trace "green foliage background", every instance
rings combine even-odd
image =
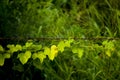
[[[119,38],[120,34],[120,9],[119,0],[1,0],[0,3],[0,38],[14,38],[19,40],[16,41],[12,40],[4,40],[0,39],[0,43],[6,51],[10,48],[6,47],[9,43],[16,44],[24,45],[26,40],[20,41],[19,39],[23,39],[34,38],[33,42],[35,45],[39,44],[45,47],[49,47],[55,44],[56,45],[60,44],[60,42],[65,40],[54,40],[56,38],[70,38]],[[57,46],[60,50],[58,56],[52,61],[47,58],[41,64],[39,59],[33,60],[30,58],[23,66],[20,56],[21,56],[19,50],[17,53],[15,46],[9,49],[12,50],[14,54],[10,54],[10,59],[9,56],[2,58],[5,54],[1,46],[0,48],[0,55],[1,59],[0,59],[4,64],[0,69],[0,80],[2,76],[12,72],[12,74],[8,75],[8,79],[15,80],[19,78],[21,80],[32,80],[36,77],[41,76],[37,79],[41,78],[47,80],[87,80],[85,79],[92,80],[111,80],[120,79],[119,72],[120,69],[119,62],[120,57],[119,52],[119,40],[79,40],[80,39],[73,41],[70,46],[66,48],[64,43],[61,43],[61,45]],[[37,38],[51,38],[52,40],[34,40]],[[75,53],[81,53],[81,50],[83,50],[84,55],[79,55]],[[22,49],[24,53],[27,49]],[[19,55],[20,61],[16,56]],[[6,69],[9,67],[8,72]],[[33,53],[31,50],[31,56]]]

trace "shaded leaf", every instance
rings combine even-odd
[[[23,65],[19,64],[12,67],[13,71],[14,70],[20,71],[18,72],[23,72],[24,70],[24,69]]]

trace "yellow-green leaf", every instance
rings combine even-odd
[[[0,66],[3,66],[4,64],[5,59],[4,58],[2,54],[0,54]]]
[[[84,50],[82,49],[78,49],[78,56],[80,59],[83,55]]]
[[[4,50],[2,46],[0,44],[0,51],[2,51],[3,53]]]
[[[27,57],[25,58],[30,58],[31,56],[31,52],[30,51],[26,51],[24,55]]]
[[[26,42],[25,45],[26,47],[30,47],[33,43],[34,42]]]
[[[25,58],[27,57],[23,55],[23,57],[22,55],[19,59],[22,64],[23,64],[27,63],[28,59],[29,58]]]
[[[22,50],[22,46],[18,44],[16,45],[16,49],[21,51]]]
[[[58,50],[62,52],[64,51],[65,44],[64,41],[60,41],[58,45]]]
[[[14,44],[11,45],[9,44],[6,46],[9,48],[9,52],[12,53],[19,51],[18,50],[18,48],[17,50]]]
[[[106,54],[108,57],[111,57],[111,53],[109,49],[108,51],[107,49]]]
[[[6,59],[10,58],[11,55],[9,53],[5,53],[4,55],[3,53],[4,58],[8,58]]]
[[[57,49],[56,45],[52,45],[51,48],[51,53],[48,55],[49,59],[53,61],[56,56],[57,56],[58,52],[58,47]]]
[[[46,47],[44,47],[44,53],[45,55],[49,55],[50,53],[50,48]]]
[[[43,62],[43,61],[46,57],[46,55],[42,52],[38,52],[37,58],[38,57],[39,58],[41,63]]]
[[[78,53],[78,48],[73,47],[72,50],[73,53]]]
[[[71,39],[70,40],[66,40],[65,43],[65,47],[70,47],[70,44],[75,40]]]
[[[33,53],[32,57],[34,61],[37,57],[39,55],[37,53]]]
[[[28,52],[18,54],[18,57],[21,63],[23,64],[27,63],[27,62],[31,56],[31,52],[28,51]],[[27,53],[28,53],[28,54],[27,55]]]

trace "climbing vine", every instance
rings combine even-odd
[[[52,61],[56,58],[55,57],[59,56],[59,54],[61,54],[68,49],[65,48],[67,48],[74,54],[72,55],[77,54],[78,57],[81,58],[83,57],[85,50],[83,49],[88,48],[89,48],[90,47],[86,45],[85,44],[83,45],[81,44],[83,43],[75,43],[77,42],[73,39],[69,39],[67,40],[63,40],[59,41],[57,45],[53,44],[50,47],[41,45],[42,44],[34,44],[32,40],[27,41],[25,44],[26,45],[15,44],[17,45],[13,44],[8,44],[6,49],[1,46],[3,45],[0,45],[0,66],[3,66],[5,61],[5,59],[11,58],[12,55],[16,53],[17,53],[17,57],[19,60],[23,65],[27,63],[30,58],[33,60],[38,59],[39,59],[41,63],[43,63],[45,58],[50,58],[48,59]],[[102,42],[102,45],[94,44],[90,44],[93,46],[90,46],[92,49],[90,50],[95,49],[96,49],[98,53],[95,54],[101,53],[99,52],[101,49],[101,52],[104,52],[106,56],[111,57],[114,51],[115,51],[115,47],[114,45],[115,41],[113,40],[110,41],[106,40]],[[77,45],[81,45],[83,46],[78,47],[80,46]],[[97,56],[99,56],[98,54]]]

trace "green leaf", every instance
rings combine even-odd
[[[24,53],[19,53],[21,54],[18,54],[17,58],[18,58],[22,57]]]
[[[51,51],[50,52],[50,48],[46,47],[44,47],[44,53],[45,55],[49,55]]]
[[[58,50],[62,52],[64,51],[65,45],[64,41],[60,41],[58,45]]]
[[[19,59],[22,64],[23,64],[27,63],[28,59],[28,57],[27,59],[24,55],[19,58]]]
[[[72,48],[72,52],[75,53],[77,53],[79,58],[81,58],[83,55],[84,50],[80,48],[74,48],[76,47]]]
[[[71,39],[70,40],[66,40],[65,43],[65,47],[70,47],[70,44],[75,40]]]
[[[38,45],[32,44],[29,48],[30,50],[35,51],[41,50],[42,46],[43,45]]]
[[[3,53],[4,58],[6,58],[8,59],[12,56],[8,53],[5,53],[4,55]]]
[[[0,44],[0,51],[2,51],[3,53],[4,50],[2,46]]]
[[[31,52],[30,51],[26,51],[24,54],[24,55],[26,58],[30,58],[31,56]]]
[[[0,54],[0,66],[3,66],[4,64],[5,59],[4,58],[2,54]]]
[[[43,62],[43,61],[46,57],[46,55],[42,52],[41,51],[37,53],[39,54],[36,56],[39,58],[41,63]]]
[[[20,71],[18,72],[23,72],[24,70],[24,69],[23,65],[19,64],[12,67],[13,71],[14,70]]]
[[[22,46],[18,44],[16,46],[17,51],[20,50],[21,51],[22,50]]]
[[[33,43],[34,42],[26,42],[25,44],[26,48],[30,47]]]
[[[57,49],[56,45],[52,45],[51,47],[51,51],[49,55],[48,54],[49,59],[53,61],[56,56],[57,56],[58,52],[58,47]]]
[[[74,47],[73,49],[72,47],[72,52],[74,53],[78,53],[78,49]]]
[[[9,52],[12,53],[19,51],[18,50],[13,43],[11,46],[9,43],[7,46],[9,48]]]
[[[12,44],[8,44],[7,47],[8,48],[14,48],[16,46],[14,44],[10,45]]]
[[[37,53],[33,53],[32,57],[34,61],[37,57],[39,55]]]
[[[78,49],[78,56],[80,59],[83,55],[84,50],[82,49]]]
[[[107,49],[106,54],[108,57],[111,57],[111,53],[109,49],[108,51]]]
[[[19,55],[17,56],[22,64],[28,63],[27,62],[31,56],[31,52],[29,51],[27,51],[24,53],[17,54]]]
[[[42,46],[43,45],[36,45],[36,50],[41,50]]]
[[[42,69],[43,69],[40,59],[37,59],[33,60],[33,65],[37,68],[41,70]]]

